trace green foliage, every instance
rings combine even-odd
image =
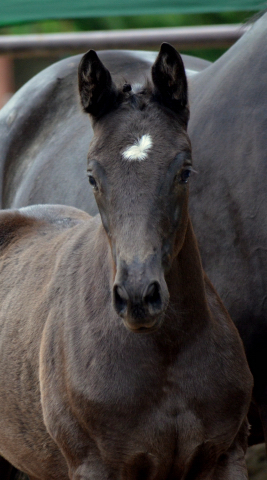
[[[53,20],[38,22],[7,27],[0,29],[0,34],[32,34],[87,31],[145,28],[176,27],[202,25],[210,25],[223,24],[242,23],[247,22],[255,12],[249,12],[230,12],[199,14],[178,14],[150,15],[94,18],[66,20]],[[222,49],[207,49],[203,50],[195,49],[183,53],[195,55],[211,61],[215,60],[226,50]]]
[[[79,19],[73,20],[78,31],[104,30],[146,28],[175,27],[179,27],[201,25],[211,25],[226,24],[245,23],[253,16],[255,12],[249,12],[230,12],[203,14],[192,14],[188,15],[182,14],[175,14],[140,16],[122,17],[112,17],[88,19]],[[197,56],[213,62],[225,52],[225,49],[221,48],[217,48],[215,49],[201,49],[187,50],[181,53]]]
[[[223,13],[197,14],[176,14],[154,15],[131,16],[125,17],[110,17],[86,19],[76,19],[74,21],[79,30],[107,30],[120,29],[143,28],[176,27],[198,25],[204,25],[238,23],[246,22],[251,16],[253,12],[225,12]]]
[[[1,28],[0,33],[11,34],[32,34],[49,33],[73,31],[86,31],[143,28],[174,27],[196,25],[224,24],[233,23],[242,23],[247,21],[254,12],[223,12],[221,13],[197,14],[176,14],[154,15],[148,15],[115,17],[108,17],[81,19],[65,20],[50,20],[46,21],[29,23],[10,27]]]

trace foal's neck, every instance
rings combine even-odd
[[[189,218],[187,229],[183,246],[175,260],[171,269],[166,278],[170,295],[170,303],[169,312],[170,316],[174,312],[181,317],[181,322],[186,325],[186,331],[198,329],[210,322],[210,312],[207,301],[204,277],[204,273],[197,243],[190,220]]]

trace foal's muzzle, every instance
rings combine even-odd
[[[156,279],[148,280],[149,276],[143,264],[140,269],[136,269],[136,262],[133,269],[123,264],[123,268],[118,269],[113,289],[113,305],[118,315],[123,318],[125,325],[131,330],[137,332],[151,331],[157,328],[162,324],[163,314],[168,302],[168,293],[165,281],[163,283]]]

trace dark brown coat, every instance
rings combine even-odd
[[[172,47],[163,45],[152,70],[152,83],[135,91],[127,86],[117,89],[108,71],[93,52],[87,53],[81,62],[79,75],[82,104],[92,117],[95,135],[88,156],[88,174],[101,215],[91,218],[85,213],[70,207],[40,206],[18,210],[2,211],[0,215],[1,274],[0,303],[0,452],[11,464],[27,473],[31,480],[241,480],[248,479],[244,459],[247,442],[248,426],[246,417],[251,398],[252,380],[240,338],[217,294],[203,272],[196,242],[188,215],[188,178],[192,170],[190,142],[186,132],[188,116],[186,79],[182,59]]]

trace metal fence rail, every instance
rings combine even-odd
[[[169,28],[143,29],[87,32],[31,35],[24,35],[0,36],[0,54],[7,54],[16,57],[43,56],[71,53],[72,54],[85,51],[91,48],[98,50],[109,49],[150,49],[157,48],[164,41],[171,43],[180,50],[186,50],[192,48],[202,48],[229,47],[250,27],[239,24],[233,25],[224,25],[191,27]]]

